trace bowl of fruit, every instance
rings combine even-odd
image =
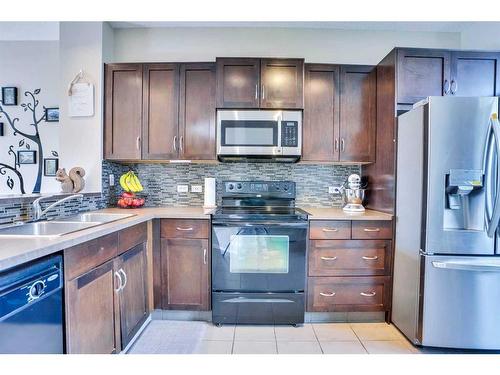
[[[124,191],[119,198],[117,202],[117,206],[121,208],[137,208],[142,207],[145,203],[145,198],[136,195],[136,193],[143,191],[143,187],[139,180],[133,171],[129,171],[120,177],[120,185]]]

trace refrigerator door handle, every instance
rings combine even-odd
[[[491,263],[468,261],[433,261],[432,264],[434,268],[448,269],[455,270],[471,271],[490,272],[500,272],[500,263]]]
[[[500,206],[499,181],[496,181],[496,188],[491,218],[488,224],[487,233],[490,238],[493,238],[499,224],[500,220]],[[500,161],[500,124],[496,114],[492,114],[490,124],[494,137],[495,148],[496,158],[496,168],[498,168]]]

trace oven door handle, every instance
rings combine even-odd
[[[277,222],[257,222],[253,223],[245,222],[226,222],[212,221],[212,227],[237,227],[241,228],[264,227],[269,227],[292,228],[308,228],[308,221],[300,222],[294,222],[290,223],[290,222],[285,223]]]

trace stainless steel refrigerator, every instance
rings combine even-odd
[[[498,226],[500,217],[500,125],[494,118],[499,108],[498,97],[430,97],[406,113],[398,117],[396,227],[392,321],[414,344],[426,346],[471,349],[500,349],[500,251]]]

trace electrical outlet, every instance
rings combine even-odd
[[[203,189],[202,191],[202,185],[191,185],[191,192],[194,193],[202,193]]]
[[[329,186],[328,189],[328,193],[331,194],[342,194],[342,192],[341,187],[335,186]]]
[[[187,193],[189,190],[189,185],[177,185],[177,192],[180,193]]]
[[[115,185],[115,181],[114,174],[109,174],[109,186],[111,187]]]

